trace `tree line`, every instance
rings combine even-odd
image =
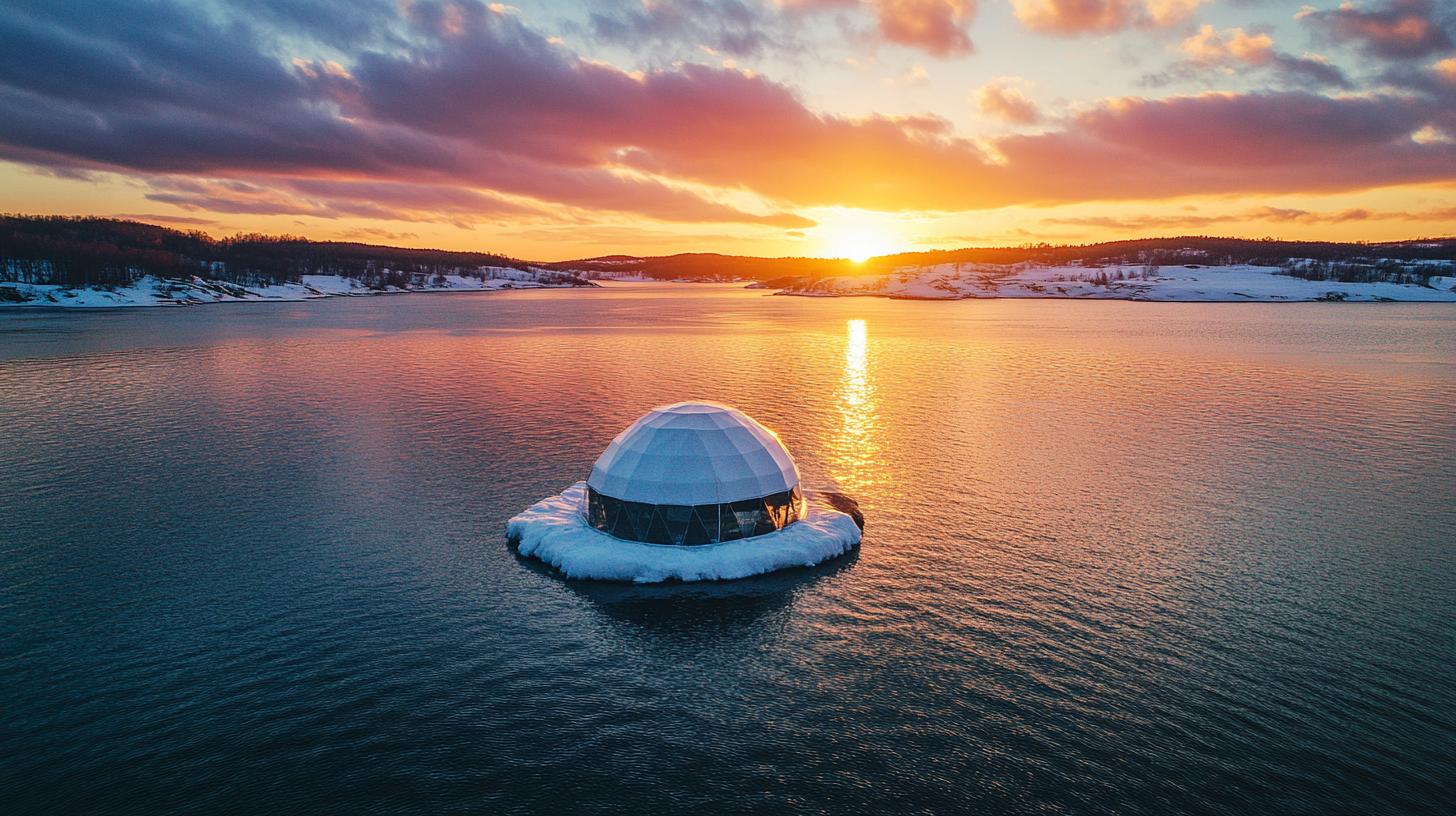
[[[1290,262],[1284,265],[1284,274],[1312,281],[1333,281],[1349,283],[1382,283],[1411,284],[1430,287],[1432,277],[1456,277],[1456,262],[1405,262],[1393,259],[1384,258],[1376,260],[1356,260],[1344,261],[1314,260]]]
[[[955,263],[1009,265],[1013,264],[1078,265],[1093,269],[1104,266],[1234,265],[1282,266],[1294,259],[1310,259],[1336,264],[1456,259],[1456,239],[1423,240],[1381,243],[1284,241],[1272,239],[1244,239],[1201,236],[1186,236],[1081,244],[1056,245],[1039,243],[1008,247],[984,247],[901,253],[877,257],[858,263],[843,259],[742,257],[697,253],[651,257],[611,256],[556,263],[548,266],[604,273],[631,273],[659,279],[735,277],[765,281],[879,274],[906,267],[923,267]]]
[[[473,277],[488,277],[481,267],[529,268],[525,262],[492,253],[397,248],[347,242],[318,242],[287,235],[241,234],[219,240],[199,231],[184,231],[127,220],[89,217],[0,215],[0,281],[71,286],[122,286],[148,275],[164,278],[187,278],[194,276],[246,286],[298,283],[305,274],[337,275],[357,278],[369,287],[404,286],[412,280],[452,274]]]

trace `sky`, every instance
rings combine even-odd
[[[0,212],[121,216],[219,236],[251,232],[502,253],[537,260],[702,251],[769,256],[862,257],[899,251],[1192,234],[1369,241],[1456,235],[1456,4],[1447,0],[1372,0],[1304,3],[1275,0],[519,0],[513,4],[455,0],[7,0],[0,8]]]

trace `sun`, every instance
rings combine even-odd
[[[856,263],[861,263],[872,257],[886,254],[890,254],[892,245],[887,237],[870,234],[861,234],[841,238],[835,242],[836,246],[835,255],[849,259]]]
[[[894,253],[900,250],[904,242],[895,222],[881,214],[864,211],[846,211],[836,212],[822,219],[819,226],[814,230],[823,254],[827,257],[846,258],[856,263],[861,263],[872,257]]]

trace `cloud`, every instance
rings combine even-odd
[[[1018,86],[1022,81],[1017,78],[1002,78],[986,84],[977,90],[975,97],[976,103],[981,112],[1005,122],[1024,125],[1033,124],[1041,120],[1040,111]]]
[[[338,236],[344,239],[363,240],[411,241],[419,238],[418,233],[405,231],[398,232],[381,228],[366,227],[348,230]]]
[[[1447,144],[1456,143],[1456,137],[1441,128],[1434,125],[1426,125],[1411,134],[1410,139],[1419,144]]]
[[[1176,25],[1187,19],[1200,4],[1202,0],[1011,0],[1015,15],[1025,27],[1038,32],[1062,36],[1074,36],[1109,33],[1133,27],[1160,28]]]
[[[781,0],[761,5],[738,0],[641,0],[609,0],[588,15],[587,31],[598,40],[635,47],[653,46],[681,52],[685,48],[699,47],[738,57],[758,56],[771,48],[784,49],[803,47],[794,33],[794,22],[806,14],[837,10],[861,10],[874,19],[873,39],[923,51],[939,58],[968,54],[974,49],[967,30],[976,13],[976,0]]]
[[[523,238],[559,246],[588,247],[601,251],[619,251],[622,246],[629,244],[641,247],[665,247],[676,251],[685,246],[714,246],[741,240],[742,236],[724,232],[714,233],[697,232],[689,233],[649,229],[638,226],[590,225],[571,225],[569,226],[524,229],[518,234]]]
[[[250,13],[270,23],[295,32],[305,33],[313,39],[336,48],[347,49],[362,45],[389,41],[389,25],[396,13],[396,4],[391,0],[254,0],[249,5]]]
[[[1431,69],[1438,79],[1450,86],[1456,87],[1456,57],[1452,57],[1437,62]]]
[[[861,0],[772,0],[776,5],[790,12],[822,11],[832,9],[850,7],[860,4]]]
[[[1400,98],[1373,97],[1333,98],[1307,93],[1211,94],[1155,100],[1132,98],[1115,100],[1078,118],[1082,131],[1105,141],[1143,154],[1198,167],[1287,168],[1357,153],[1366,149],[1392,149],[1426,118],[1425,111]]]
[[[144,213],[118,213],[109,217],[158,224],[170,224],[195,227],[202,226],[217,226],[219,221],[209,218],[168,214]]]
[[[758,74],[688,62],[632,72],[581,56],[528,26],[521,16],[464,0],[416,0],[375,48],[363,46],[332,66],[316,53],[294,58],[281,35],[254,28],[242,17],[220,22],[177,6],[173,28],[198,41],[178,43],[153,31],[149,5],[132,18],[113,9],[111,27],[39,2],[0,9],[0,157],[35,165],[125,172],[147,183],[150,197],[198,212],[282,214],[474,223],[479,220],[561,221],[601,212],[628,213],[664,222],[737,224],[800,230],[814,223],[793,210],[818,206],[950,211],[1033,204],[1205,194],[1352,190],[1392,184],[1456,181],[1456,144],[1412,139],[1423,128],[1456,133],[1456,113],[1417,93],[1331,97],[1305,92],[1114,98],[1089,106],[1043,132],[972,142],[939,117],[837,116],[812,110],[792,89]]]
[[[675,0],[671,2],[651,2],[606,4],[606,8],[591,12],[588,18],[590,30],[598,39],[636,47],[647,45],[704,45],[716,51],[742,57],[760,54],[769,46],[777,43],[778,37],[770,32],[771,20],[766,20],[762,9],[739,0]]]
[[[774,0],[775,4],[791,15],[859,8],[867,10],[875,19],[874,37],[879,40],[923,51],[937,57],[952,57],[971,53],[974,47],[967,31],[977,12],[977,0]]]
[[[842,205],[884,209],[954,210],[1095,199],[1124,199],[1225,192],[1280,192],[1336,190],[1456,177],[1456,153],[1447,146],[1416,144],[1409,136],[1436,115],[1418,100],[1404,97],[1332,98],[1306,93],[1214,94],[1153,100],[1132,97],[1111,100],[1065,121],[1062,129],[1031,135],[1011,135],[989,143],[995,159],[967,140],[944,134],[915,134],[885,117],[845,121],[787,109],[756,121],[757,140],[673,139],[649,146],[664,172],[708,184],[749,188],[767,196],[806,205]]]
[[[185,210],[232,214],[301,215],[331,219],[347,216],[384,219],[405,218],[404,214],[383,205],[369,202],[320,201],[316,199],[304,199],[272,186],[230,179],[202,179],[171,177],[159,177],[148,181],[152,190],[145,195],[148,200],[173,205]]]
[[[454,220],[505,215],[542,214],[540,209],[471,188],[436,184],[421,184],[391,181],[362,181],[319,178],[297,178],[279,182],[290,196],[317,202],[321,208],[358,215],[361,207],[385,208],[395,219],[413,221]]]
[[[1233,213],[1202,215],[1191,213],[1160,215],[1062,217],[1041,219],[1043,224],[1138,232],[1165,230],[1194,229],[1217,225],[1257,222],[1293,223],[1308,225],[1319,224],[1336,224],[1370,221],[1398,221],[1435,222],[1456,220],[1456,207],[1417,211],[1374,211],[1367,208],[1351,208],[1330,212],[1320,212],[1294,208],[1260,207]]]
[[[1020,193],[1032,202],[1065,201],[1098,198],[1155,198],[1189,194],[1309,192],[1347,190],[1456,177],[1455,151],[1448,145],[1419,145],[1409,135],[1441,114],[1408,97],[1353,97],[1336,99],[1302,92],[1256,94],[1210,94],[1154,100],[1135,98],[1114,99],[1075,117],[1062,132],[1007,137],[996,144],[1007,175],[1022,173]]]
[[[1228,29],[1221,33],[1217,32],[1213,26],[1204,24],[1198,33],[1186,39],[1182,45],[1182,50],[1193,60],[1206,64],[1213,64],[1230,60],[1241,61],[1253,64],[1263,64],[1268,62],[1274,53],[1272,37],[1264,33],[1250,34],[1239,28]]]
[[[966,29],[976,13],[976,0],[873,0],[872,4],[876,16],[880,33],[889,42],[916,48],[938,57],[966,54],[972,52],[972,44]]]
[[[1386,85],[1419,95],[1426,99],[1434,110],[1456,110],[1456,57],[1450,57],[1428,64],[1421,64],[1417,61],[1392,61],[1385,64],[1377,74],[1379,81]]]
[[[341,110],[357,110],[367,89],[374,97],[390,93],[389,87],[365,87],[351,69],[331,62],[273,59],[268,39],[242,21],[218,22],[194,11],[147,6],[122,14],[78,14],[63,6],[21,5],[0,13],[0,157],[46,166],[222,176],[291,175],[406,180],[486,188],[586,208],[635,212],[655,218],[807,226],[810,220],[784,213],[749,214],[653,179],[615,173],[598,161],[537,150],[529,142],[549,143],[550,124],[494,142],[487,135],[468,139],[439,127],[422,129],[413,122],[341,116]],[[411,48],[390,59],[366,49],[360,62],[367,69],[393,71],[377,81],[404,81],[401,66],[435,48],[460,50],[460,42],[501,49],[503,57],[461,68],[485,72],[499,68],[507,83],[481,83],[498,97],[493,110],[509,111],[537,68],[549,69],[557,80],[574,71],[630,86],[631,76],[562,55],[559,48],[510,17],[470,2],[435,4],[410,5]],[[216,206],[219,212],[260,212],[270,202],[163,190],[180,204]],[[594,117],[611,118],[608,109],[556,94],[553,101]],[[438,87],[426,95],[436,122],[450,118],[448,100]],[[277,212],[325,213],[322,209],[277,198]],[[592,93],[590,83],[567,83],[576,93]],[[177,36],[158,32],[169,25]],[[501,214],[494,204],[483,213]],[[453,79],[436,72],[437,82]],[[453,77],[469,84],[474,76]]]
[[[1439,20],[1430,0],[1389,0],[1387,5],[1369,9],[1354,2],[1346,2],[1334,9],[1322,10],[1307,5],[1295,17],[1334,42],[1355,44],[1370,55],[1393,60],[1418,59],[1453,49],[1453,40],[1447,28],[1449,21]]]
[[[1140,21],[1143,26],[1155,28],[1163,28],[1175,26],[1189,19],[1204,0],[1143,0],[1143,15]]]
[[[1134,0],[1011,0],[1017,18],[1028,28],[1037,31],[1062,35],[1075,35],[1087,33],[1104,33],[1128,27],[1132,24],[1134,9]]]
[[[152,190],[145,195],[148,199],[186,209],[239,214],[293,214],[324,218],[355,217],[419,222],[440,221],[463,226],[476,221],[507,216],[529,216],[540,219],[560,218],[539,206],[527,205],[469,187],[374,180],[342,180],[322,178],[278,178],[248,181],[157,176],[147,179]],[[751,215],[684,194],[679,201],[663,201],[664,209],[656,215],[663,221],[752,223],[780,227],[810,227],[814,221],[792,214]],[[614,197],[623,190],[612,186],[602,189],[585,188],[554,197],[601,210],[622,209]],[[652,209],[656,202],[637,201],[639,209]],[[564,175],[560,183],[571,186],[571,176]],[[580,180],[590,183],[591,177],[584,176]],[[677,193],[668,189],[668,197]]]
[[[1206,23],[1197,32],[1184,40],[1180,46],[1187,59],[1173,65],[1163,73],[1143,78],[1146,85],[1159,86],[1175,81],[1207,81],[1210,69],[1217,69],[1227,76],[1251,67],[1268,69],[1289,85],[1309,87],[1349,87],[1349,81],[1339,68],[1317,55],[1294,56],[1277,50],[1271,37],[1263,32],[1250,33],[1241,28],[1231,28],[1221,32]]]

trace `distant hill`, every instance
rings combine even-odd
[[[546,264],[548,268],[569,269],[602,276],[635,275],[658,279],[750,279],[772,284],[804,279],[879,274],[901,268],[916,268],[955,263],[1007,264],[1034,263],[1049,265],[1182,264],[1281,266],[1296,258],[1331,262],[1447,260],[1456,257],[1456,238],[1377,243],[1310,242],[1186,236],[1060,246],[1047,244],[900,253],[872,258],[858,264],[844,259],[739,257],[705,253],[644,257],[616,255]]]
[[[615,255],[570,261],[540,264],[548,268],[583,272],[589,275],[606,277],[633,275],[657,279],[730,280],[747,279],[763,281],[784,276],[824,276],[854,274],[855,264],[841,259],[800,258],[768,258],[735,256],[712,253],[684,253],[668,256],[646,257]]]
[[[39,284],[121,286],[149,275],[161,278],[188,278],[193,276],[247,286],[298,283],[303,275],[335,275],[356,279],[368,287],[406,286],[412,279],[442,275],[476,276],[484,268],[532,269],[529,263],[497,254],[389,247],[347,242],[317,242],[294,236],[241,235],[219,240],[197,231],[183,231],[127,220],[85,217],[0,215],[0,281]]]

